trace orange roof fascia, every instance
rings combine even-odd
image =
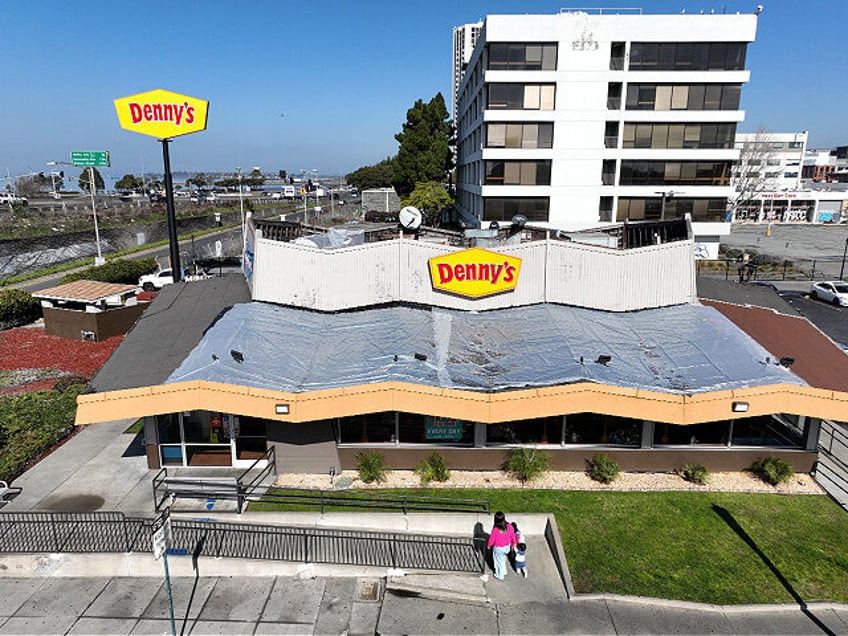
[[[79,395],[76,423],[80,425],[191,410],[210,410],[294,423],[394,410],[487,423],[493,423],[585,412],[676,424],[692,424],[740,417],[731,410],[732,402],[746,402],[749,408],[743,417],[784,413],[843,420],[848,412],[848,393],[787,384],[705,393],[687,396],[583,382],[577,384],[491,393],[484,393],[394,382],[389,382],[300,393],[289,393],[202,381],[187,382],[100,393]],[[276,405],[288,404],[288,414],[277,414]]]

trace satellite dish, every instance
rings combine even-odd
[[[422,214],[418,209],[412,206],[406,206],[400,210],[398,217],[400,223],[405,229],[413,231],[418,229],[421,225],[422,221]]]

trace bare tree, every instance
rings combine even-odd
[[[729,199],[729,205],[735,218],[740,210],[751,204],[759,193],[766,191],[770,188],[771,179],[766,176],[770,159],[774,158],[774,138],[765,128],[759,128],[750,139],[743,142],[740,149],[740,156],[733,169],[732,183],[734,187],[734,192]]]

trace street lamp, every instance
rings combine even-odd
[[[846,259],[846,255],[848,255],[848,238],[846,238],[845,243],[845,247],[843,251],[842,263],[840,270],[839,280],[844,280],[843,278],[845,267]]]
[[[236,168],[237,173],[240,207],[242,231],[243,243],[243,247],[242,258],[244,258],[244,253],[246,249],[246,229],[242,182],[241,166]]]
[[[655,194],[660,194],[662,198],[661,201],[661,211],[660,220],[665,220],[666,199],[672,198],[677,192],[670,190],[668,191],[656,191]]]
[[[89,186],[93,216],[96,241],[97,256],[95,260],[95,265],[101,265],[105,264],[105,260],[102,256],[98,222],[95,203],[95,183],[94,166],[89,166],[90,180]],[[45,165],[66,165],[73,166],[73,163],[54,161],[50,161]]]

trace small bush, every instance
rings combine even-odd
[[[422,461],[416,466],[415,471],[420,477],[422,485],[425,485],[432,481],[443,482],[447,481],[450,477],[450,472],[444,459],[439,453],[434,452],[430,457]]]
[[[787,461],[773,457],[768,457],[754,462],[749,469],[764,481],[774,486],[789,481],[794,474],[791,466]]]
[[[604,453],[597,453],[589,462],[588,474],[594,480],[604,484],[608,484],[615,480],[619,473],[620,469],[619,465],[607,455]]]
[[[506,464],[506,470],[511,473],[522,482],[526,482],[531,481],[542,474],[550,470],[549,463],[550,453],[546,451],[533,448],[523,447],[516,447],[511,452]]]
[[[708,481],[710,477],[710,473],[706,467],[700,464],[685,464],[682,468],[680,473],[685,480],[694,483],[701,485],[705,485]]]
[[[368,453],[357,453],[358,468],[360,479],[366,483],[380,483],[386,480],[385,472],[390,469],[385,464],[383,455],[378,452],[372,452]]]
[[[64,276],[61,281],[62,284],[79,280],[86,280],[133,285],[137,284],[139,278],[143,275],[155,272],[158,268],[156,261],[152,258],[138,260],[124,259],[119,259],[107,262],[103,265],[90,267]]]
[[[0,325],[17,326],[31,323],[41,317],[42,313],[40,301],[33,297],[31,293],[18,289],[11,288],[0,290]]]

